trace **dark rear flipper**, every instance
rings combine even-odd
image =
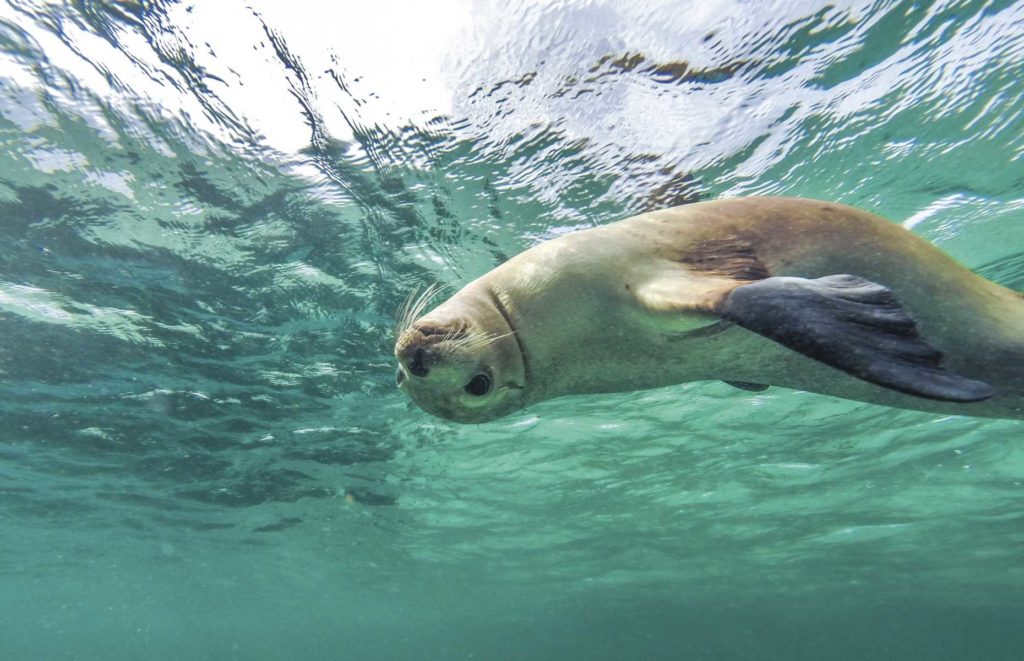
[[[798,352],[869,382],[907,394],[930,399],[958,402],[976,402],[994,395],[991,385],[946,371],[941,365],[942,354],[919,336],[914,321],[890,290],[878,284],[853,275],[833,275],[813,280],[790,277],[772,277],[735,288],[726,296],[719,310],[722,317]]]
[[[724,380],[723,382],[733,387],[752,392],[765,392],[770,386],[763,384],[750,382],[730,380]]]

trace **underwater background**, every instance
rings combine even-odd
[[[558,399],[485,426],[461,426],[430,418],[394,388],[393,315],[410,292],[437,282],[458,287],[541,240],[654,208],[726,196],[773,194],[815,197],[859,206],[899,222],[1002,285],[1024,289],[1024,3],[1008,1],[601,1],[275,2],[57,2],[0,0],[0,659],[1024,659],[1024,423],[894,410],[776,388],[755,395],[713,381],[629,394]]]

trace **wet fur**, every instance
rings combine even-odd
[[[1021,295],[974,274],[925,241],[892,222],[844,205],[793,198],[741,198],[700,203],[648,213],[598,228],[568,234],[528,250],[476,280],[425,318],[431,323],[445,323],[454,310],[489,320],[476,332],[513,333],[518,349],[502,340],[503,361],[518,353],[529,365],[529,378],[523,386],[518,407],[565,395],[637,390],[699,380],[722,380],[782,386],[902,408],[987,417],[1024,418],[1024,302]],[[921,336],[942,354],[945,366],[956,373],[991,384],[996,394],[984,402],[964,403],[934,401],[876,386],[791,350],[755,332],[722,322],[716,311],[734,288],[772,275],[813,279],[849,273],[888,288],[913,319]],[[492,309],[496,299],[504,308],[500,315]],[[481,411],[472,421],[488,419]]]

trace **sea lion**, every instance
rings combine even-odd
[[[410,306],[400,324],[395,349],[398,385],[426,412],[459,422],[482,423],[556,396],[639,390],[701,380],[722,380],[750,391],[779,386],[901,408],[985,417],[1024,418],[1024,295],[984,279],[901,226],[853,207],[808,199],[755,197],[709,201],[651,212],[600,227],[570,233],[531,248],[467,285],[445,302],[421,316],[429,296]]]

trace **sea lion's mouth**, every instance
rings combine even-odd
[[[420,346],[416,346],[408,351],[406,360],[408,369],[412,374],[418,377],[425,377],[429,372],[430,366],[433,362],[433,352]]]

